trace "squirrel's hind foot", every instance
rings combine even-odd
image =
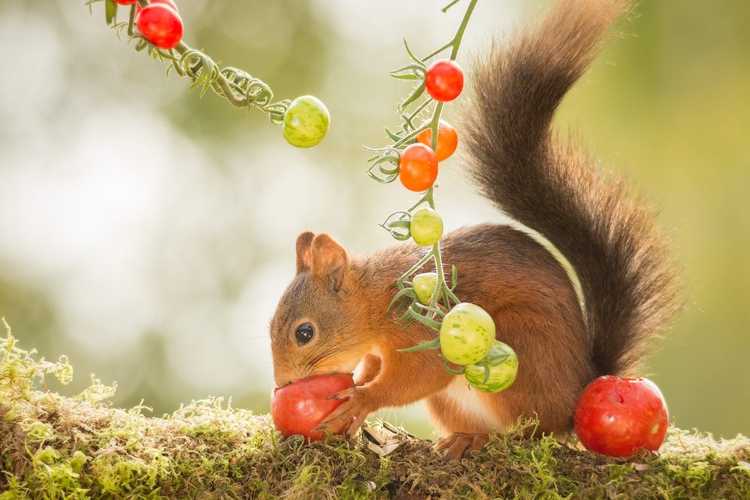
[[[453,432],[439,439],[433,448],[442,454],[446,458],[450,460],[456,460],[461,458],[472,451],[480,451],[489,440],[488,434],[480,433],[469,433]]]

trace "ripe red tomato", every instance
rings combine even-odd
[[[438,161],[443,161],[452,155],[456,150],[458,143],[458,137],[456,129],[444,120],[440,120],[439,124],[438,133],[437,149],[435,151]],[[428,128],[417,135],[417,141],[432,148],[432,129]]]
[[[464,84],[464,78],[463,71],[459,65],[454,61],[444,59],[433,62],[427,70],[425,78],[425,87],[427,91],[435,100],[443,102],[452,101],[461,94]]]
[[[149,5],[154,4],[162,4],[166,6],[173,8],[176,12],[180,12],[175,2],[171,0],[150,0]],[[137,4],[136,11],[137,14],[141,12],[142,8],[140,5],[141,4]],[[136,1],[138,0],[133,0]]]
[[[414,143],[405,148],[400,157],[399,164],[399,177],[403,185],[408,189],[412,191],[419,192],[424,191],[430,188],[436,180],[438,172],[438,163],[437,156],[431,148],[421,143]]]
[[[352,374],[332,374],[315,376],[300,380],[275,390],[273,394],[271,411],[273,420],[276,427],[284,436],[295,435],[302,435],[311,440],[319,440],[324,437],[324,433],[313,430],[344,401],[327,399],[338,392],[350,388],[354,385]]]
[[[117,4],[122,5],[131,5],[135,3],[136,3],[137,0],[115,0]]]
[[[164,4],[152,4],[143,8],[137,18],[136,23],[139,30],[144,37],[151,43],[157,47],[164,49],[171,49],[177,46],[182,39],[183,33],[183,23],[177,11],[170,7]]]
[[[579,400],[575,415],[575,430],[580,440],[587,449],[601,454],[618,457],[629,457],[641,449],[657,451],[664,440],[669,422],[668,409],[662,393],[653,382],[645,378],[624,378],[613,376],[604,376],[598,378],[586,387]]]

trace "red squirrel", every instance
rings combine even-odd
[[[354,387],[335,396],[346,401],[322,424],[324,429],[355,432],[370,412],[423,400],[443,436],[436,446],[451,458],[482,447],[490,432],[501,432],[522,417],[538,418],[538,431],[561,433],[570,432],[576,401],[586,384],[603,374],[629,375],[634,372],[651,338],[663,329],[678,307],[676,276],[664,241],[655,228],[651,212],[631,194],[622,181],[597,169],[595,161],[577,146],[556,136],[549,127],[561,99],[589,66],[610,25],[631,7],[626,0],[561,0],[536,27],[521,32],[505,47],[496,46],[477,64],[473,82],[475,95],[463,125],[463,140],[469,156],[468,169],[482,194],[510,217],[545,236],[570,262],[582,286],[583,305],[565,269],[547,248],[521,230],[505,225],[482,224],[454,230],[442,240],[445,263],[457,265],[459,279],[456,294],[464,301],[477,304],[493,315],[498,338],[516,350],[520,364],[517,379],[510,388],[497,394],[470,389],[464,378],[447,372],[437,351],[406,353],[398,351],[434,337],[424,326],[400,324],[387,311],[399,275],[424,255],[424,249],[405,242],[365,257],[352,256],[328,234],[302,233],[296,241],[296,275],[282,297],[270,326],[275,378],[278,386],[315,374],[353,371],[361,361],[365,372]]]

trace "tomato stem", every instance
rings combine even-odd
[[[458,272],[454,265],[451,270],[451,285],[447,281],[440,242],[438,240],[417,262],[398,278],[396,285],[398,290],[388,309],[403,299],[409,299],[409,304],[399,319],[416,321],[439,333],[443,318],[450,309],[461,302],[455,293]],[[384,167],[389,155],[399,154],[404,145],[414,140],[422,132],[430,128],[432,134],[431,143],[433,151],[437,150],[438,144],[440,120],[445,104],[429,97],[408,112],[405,111],[414,105],[424,91],[424,83],[413,91],[400,106],[403,136],[387,132],[393,143],[383,148],[371,148],[379,153],[370,159],[374,164],[369,171],[370,175],[382,182],[391,182],[398,176],[398,172]],[[450,60],[456,60],[467,26],[479,0],[469,0],[465,13],[453,37],[448,42],[421,59],[416,56],[404,39],[404,45],[409,57],[414,63],[390,72],[399,76],[401,71],[415,70],[414,62],[419,69],[422,64],[450,48]],[[418,302],[411,277],[427,264],[432,259],[437,277],[435,287],[428,305]],[[435,187],[433,184],[408,210],[391,214],[383,226],[397,239],[403,239],[403,232],[389,225],[395,215],[398,219],[394,224],[405,227],[413,211],[425,203],[435,210]],[[420,127],[415,129],[412,121],[428,108],[434,102],[431,118]],[[443,9],[443,13],[461,0],[452,0]],[[382,176],[377,176],[372,170],[377,168]],[[451,368],[446,365],[446,369],[454,373]],[[417,350],[423,350],[421,345]],[[402,79],[414,79],[410,77]]]
[[[164,52],[149,42],[139,33],[134,28],[137,6],[146,7],[150,3],[146,0],[138,0],[130,9],[128,22],[116,22],[116,12],[111,20],[107,19],[108,23],[119,34],[126,33],[129,39],[136,42],[136,51],[147,49],[148,54],[171,65],[168,69],[173,69],[179,76],[191,79],[194,87],[198,87],[202,96],[210,89],[219,96],[224,98],[232,105],[243,108],[256,108],[267,114],[272,123],[281,124],[285,113],[291,101],[287,99],[276,102],[270,86],[263,81],[238,68],[228,67],[221,67],[205,53],[189,46],[183,40],[173,49],[168,52]],[[94,1],[88,1],[89,7]]]

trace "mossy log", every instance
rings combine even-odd
[[[66,383],[73,374],[65,359],[49,363],[17,348],[10,334],[0,346],[0,499],[27,498],[515,498],[750,498],[750,440],[742,437],[720,441],[707,435],[673,429],[660,454],[644,454],[629,460],[610,459],[582,450],[574,440],[561,441],[551,436],[524,437],[533,423],[507,434],[494,436],[486,449],[460,461],[448,462],[431,450],[431,443],[397,432],[391,435],[400,445],[390,453],[376,453],[365,439],[350,441],[333,438],[324,442],[307,444],[300,438],[283,439],[274,431],[269,418],[233,408],[217,399],[194,402],[163,418],[145,416],[142,406],[130,410],[114,409],[104,401],[114,390],[94,380],[92,386],[77,397],[68,397],[36,387],[49,374]]]

